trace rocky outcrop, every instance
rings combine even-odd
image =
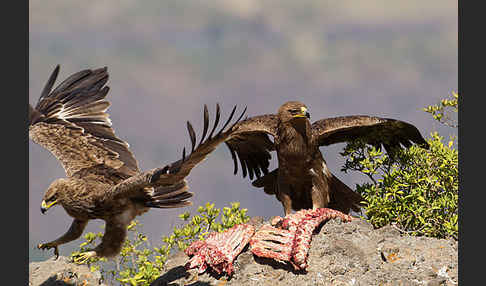
[[[458,245],[457,241],[404,235],[390,225],[379,229],[373,229],[372,225],[362,219],[355,219],[348,223],[343,223],[339,218],[325,223],[312,238],[308,261],[309,266],[305,272],[294,271],[291,265],[256,257],[246,248],[237,258],[234,263],[235,271],[231,279],[219,275],[205,273],[197,276],[195,269],[186,271],[183,267],[188,258],[182,253],[178,253],[167,262],[167,272],[151,285],[270,285],[274,286],[281,285],[386,285],[458,285],[458,258],[457,253]]]
[[[379,285],[458,285],[458,241],[403,235],[391,225],[376,230],[366,221],[359,219],[344,223],[339,219],[334,219],[323,224],[312,237],[311,246],[309,251],[307,271],[297,271],[289,264],[280,263],[272,259],[264,259],[254,256],[249,250],[247,245],[234,262],[234,274],[230,277],[207,272],[198,275],[196,269],[186,270],[184,266],[188,261],[188,257],[182,252],[177,253],[167,261],[166,273],[153,282],[151,286],[170,285],[269,285],[273,286],[284,285],[352,285],[356,286]],[[29,285],[102,285],[100,272],[90,272],[88,266],[81,266],[70,263],[68,258],[60,256],[58,260],[50,259],[43,262],[34,262],[29,265]],[[262,224],[262,219],[253,218],[251,223],[257,227]]]
[[[101,280],[101,275],[99,271],[91,272],[88,266],[71,263],[69,258],[63,256],[59,256],[58,260],[53,257],[45,261],[39,262],[31,262],[29,265],[29,286],[76,286],[99,285],[104,285]]]

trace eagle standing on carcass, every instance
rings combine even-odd
[[[54,248],[55,255],[58,256],[58,246],[79,238],[90,219],[103,219],[106,223],[105,232],[101,243],[91,251],[84,252],[75,258],[75,262],[82,263],[91,257],[112,257],[118,254],[125,239],[129,223],[137,216],[146,212],[151,208],[174,208],[192,205],[188,200],[194,194],[187,191],[188,187],[185,178],[194,166],[200,162],[231,134],[224,130],[230,122],[236,110],[236,106],[220,131],[213,135],[220,118],[220,108],[217,104],[215,123],[209,135],[204,141],[209,125],[207,105],[204,106],[204,127],[203,134],[196,149],[196,136],[192,125],[187,121],[187,125],[192,145],[191,153],[187,156],[184,147],[182,159],[163,167],[142,172],[127,143],[115,136],[107,110],[110,104],[105,98],[109,90],[107,86],[103,87],[108,79],[107,68],[80,71],[72,75],[52,90],[59,71],[58,65],[45,85],[35,109],[29,103],[29,137],[35,142],[47,149],[61,162],[67,177],[55,180],[46,191],[41,206],[42,214],[56,204],[62,205],[66,212],[74,219],[68,231],[56,240],[38,245],[40,249]],[[246,111],[228,128],[234,127]]]
[[[264,189],[265,193],[276,196],[283,206],[285,215],[290,214],[292,210],[313,209],[328,207],[348,214],[350,210],[359,211],[363,197],[352,190],[330,172],[318,147],[360,139],[375,146],[384,146],[388,153],[401,144],[406,147],[412,146],[412,142],[428,148],[428,144],[415,126],[399,120],[359,115],[337,117],[319,120],[311,124],[308,109],[303,103],[296,101],[289,101],[280,107],[277,114],[270,114],[251,117],[237,124],[234,128],[238,128],[225,142],[231,153],[234,163],[234,174],[237,174],[239,158],[244,178],[248,174],[252,181],[254,174],[258,179],[252,182],[253,186]],[[269,173],[268,169],[271,156],[269,151],[277,151],[278,168]],[[273,136],[274,142],[270,141],[269,135]]]

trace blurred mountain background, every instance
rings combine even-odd
[[[249,116],[275,112],[287,100],[300,100],[309,106],[312,121],[328,117],[358,114],[395,118],[415,124],[426,138],[431,131],[437,130],[446,138],[457,131],[439,125],[420,108],[436,103],[458,89],[458,38],[457,1],[311,1],[208,0],[204,1],[157,0],[85,1],[49,1],[31,0],[29,10],[29,102],[35,105],[45,83],[56,64],[62,65],[57,84],[78,70],[107,66],[110,74],[108,99],[112,102],[109,112],[117,135],[128,142],[143,171],[178,160],[184,146],[190,146],[185,123],[191,120],[199,135],[202,130],[202,104],[208,104],[211,122],[214,118],[215,104],[220,102],[225,119],[236,103],[241,109],[247,106]],[[194,170],[187,179],[194,194],[194,206],[175,210],[152,210],[139,218],[152,244],[159,245],[161,235],[168,234],[181,220],[176,216],[185,211],[195,213],[198,206],[210,201],[220,208],[238,200],[251,216],[257,215],[266,217],[283,214],[282,206],[277,200],[252,187],[249,179],[233,174],[233,163],[226,147],[222,145]],[[29,261],[43,260],[53,255],[51,251],[42,252],[35,247],[39,243],[53,240],[67,231],[72,220],[60,206],[41,216],[39,207],[45,190],[53,180],[66,175],[55,157],[38,145],[29,140]],[[339,171],[345,160],[339,155],[344,143],[321,149],[331,171],[351,187],[367,179],[358,174],[345,174]],[[83,239],[59,247],[61,254],[68,255]],[[85,231],[102,231],[103,221],[92,221]],[[273,158],[271,170],[276,163]]]

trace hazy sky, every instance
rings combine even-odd
[[[128,142],[142,169],[146,170],[178,160],[183,147],[190,145],[185,123],[189,119],[200,135],[203,104],[208,104],[212,119],[217,101],[221,104],[223,113],[226,117],[234,104],[248,107],[248,116],[275,112],[287,100],[299,100],[309,106],[312,120],[344,115],[363,114],[400,119],[415,124],[426,138],[431,131],[437,130],[447,138],[454,130],[442,127],[421,109],[457,91],[457,24],[457,1],[280,1],[235,0],[195,1],[170,0],[166,1],[49,1],[31,0],[29,30],[29,103],[35,104],[45,83],[56,64],[62,65],[57,83],[81,69],[107,66],[110,74],[108,99],[112,102],[109,112],[117,135]],[[198,206],[210,201],[220,208],[236,200],[252,215],[270,216],[283,214],[282,206],[276,199],[253,187],[249,179],[233,175],[233,164],[229,151],[222,145],[195,169],[187,178],[194,196],[194,206],[175,210],[151,210],[139,219],[153,244],[159,244],[161,235],[166,234],[179,222],[177,215],[185,211],[195,213]],[[41,216],[39,207],[45,190],[53,180],[65,176],[61,164],[47,151],[30,140],[29,147],[29,234],[30,260],[36,260],[51,256],[53,251],[43,252],[35,248],[36,243],[51,241],[66,232],[72,220],[60,206]],[[345,160],[339,155],[344,143],[321,149],[331,170],[352,188],[366,179],[358,174],[345,174],[339,171]],[[82,240],[60,246],[60,253],[67,256]],[[86,231],[101,231],[102,221],[91,221]]]

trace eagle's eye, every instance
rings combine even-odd
[[[47,202],[55,201],[57,199],[57,195],[56,192],[52,191],[52,189],[48,191],[45,195],[43,199]]]
[[[301,113],[301,110],[299,109],[289,109],[289,112],[293,115],[300,113]]]

